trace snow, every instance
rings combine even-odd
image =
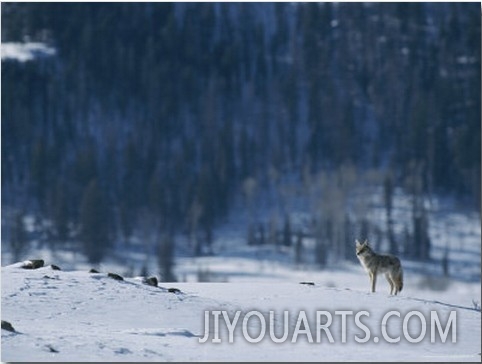
[[[480,215],[456,207],[452,201],[435,199],[426,206],[430,215],[431,262],[412,261],[403,256],[404,286],[400,295],[390,297],[388,284],[383,276],[377,280],[377,293],[370,293],[368,276],[358,262],[330,260],[323,270],[313,264],[311,240],[306,238],[303,264],[294,264],[293,249],[275,245],[247,246],[245,235],[250,216],[245,210],[230,218],[221,230],[216,231],[212,256],[192,257],[185,241],[179,240],[174,272],[180,282],[160,283],[160,288],[145,285],[137,275],[144,264],[150,276],[159,272],[155,254],[147,255],[141,239],[117,255],[113,254],[96,267],[102,273],[88,274],[91,266],[75,246],[66,245],[59,249],[50,250],[47,244],[33,241],[24,258],[44,259],[46,263],[60,266],[63,271],[54,271],[48,266],[34,270],[21,269],[23,262],[13,264],[8,242],[2,241],[1,289],[2,293],[1,317],[12,324],[18,334],[2,330],[1,361],[269,361],[481,361]],[[268,327],[271,311],[278,329],[283,328],[284,311],[288,311],[289,338],[283,343],[275,343],[268,334],[258,343],[249,343],[243,335],[242,322],[254,310],[264,315]],[[231,320],[241,311],[232,344],[228,342],[228,330],[220,314],[220,343],[213,343],[214,330],[211,322],[209,339],[202,344],[206,310],[211,320],[213,311],[226,312]],[[451,332],[445,342],[430,342],[432,311],[436,312],[443,326],[452,312],[456,313],[456,343],[451,342]],[[403,336],[403,321],[410,312],[420,313],[427,320],[425,337],[420,343],[411,343]],[[396,189],[393,208],[394,230],[400,237],[411,216],[411,206],[408,197]],[[386,218],[381,192],[365,194],[368,218],[384,227]],[[310,215],[307,202],[288,205],[294,229],[303,227]],[[320,310],[332,314],[333,344],[321,331],[321,342],[317,342],[317,314]],[[361,320],[370,329],[370,339],[365,343],[355,342],[355,336],[363,337],[364,333],[354,323],[354,316],[363,311],[368,312]],[[342,322],[336,311],[352,311],[347,318],[346,344],[342,342]],[[268,222],[272,212],[261,203],[255,221]],[[263,324],[255,314],[248,322],[248,332],[258,333]],[[413,315],[407,328],[415,338],[420,331],[420,319]],[[449,277],[443,276],[440,260],[448,248]],[[392,337],[401,336],[400,343],[389,343],[382,335],[384,327]],[[391,311],[399,311],[400,317],[392,316],[383,326],[383,316]],[[122,274],[125,279],[119,282],[107,276],[108,272]],[[300,312],[306,312],[305,325],[298,325]],[[171,287],[181,289],[179,294],[168,292]],[[32,220],[26,220],[27,229],[33,230]],[[298,339],[292,344],[293,332],[299,332]],[[387,252],[386,242],[379,247],[382,252]],[[308,326],[314,342],[303,329]],[[299,282],[314,282],[310,286]]]
[[[1,57],[2,61],[7,60],[15,60],[21,62],[31,61],[32,60],[39,57],[52,56],[56,54],[56,50],[43,43],[37,42],[17,43],[19,42],[9,42],[1,44]]]
[[[2,361],[275,361],[480,361],[481,343],[481,312],[473,307],[472,300],[480,300],[480,284],[453,281],[447,291],[434,291],[421,284],[422,276],[407,273],[404,291],[398,296],[388,296],[388,283],[380,276],[376,293],[368,293],[368,279],[360,266],[354,265],[318,271],[288,269],[279,262],[261,261],[240,257],[223,259],[211,257],[210,267],[221,268],[223,264],[239,274],[230,275],[230,283],[161,282],[157,288],[143,284],[139,277],[124,277],[124,281],[117,281],[108,277],[106,272],[91,274],[86,271],[55,271],[48,266],[34,270],[21,269],[21,263],[2,267],[2,319],[11,322],[17,333],[2,330]],[[248,343],[241,329],[242,317],[254,310],[261,313],[267,318],[272,310],[278,328],[282,328],[283,312],[289,311],[289,335],[285,343],[274,343],[267,334],[259,343]],[[227,330],[222,319],[219,324],[221,343],[213,343],[214,334],[212,321],[207,342],[199,342],[204,335],[205,311],[226,311],[231,320],[237,311],[241,311],[241,317],[234,332],[233,343],[228,342]],[[419,343],[409,343],[403,335],[401,322],[407,313],[415,310],[427,318],[427,336]],[[456,342],[452,344],[450,332],[445,342],[430,343],[430,313],[435,310],[444,326],[451,311],[456,311]],[[316,311],[328,311],[333,317],[333,323],[330,327],[334,342],[330,343],[322,330],[320,342],[316,342]],[[354,323],[354,314],[365,310],[370,314],[361,321],[370,329],[371,337],[367,343],[358,343],[353,338],[366,336]],[[306,333],[301,330],[295,343],[291,343],[300,310],[304,310],[313,339],[311,344]],[[400,342],[395,344],[386,342],[381,334],[383,316],[392,309],[401,312],[401,318],[394,316],[387,321],[387,333],[392,337],[401,336]],[[335,312],[341,310],[353,311],[353,316],[347,316],[346,344],[342,342],[342,322]],[[254,338],[260,329],[260,319],[254,316],[248,321],[248,331],[252,330]],[[410,319],[411,336],[417,338],[419,318]],[[170,293],[167,289],[173,287],[180,289],[181,293]],[[315,285],[299,284],[308,280]]]

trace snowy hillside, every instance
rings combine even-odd
[[[22,262],[2,268],[2,319],[11,323],[16,332],[2,331],[2,361],[288,361],[480,361],[481,343],[481,314],[472,301],[480,301],[480,283],[451,282],[451,290],[438,292],[423,286],[421,276],[407,274],[404,290],[400,296],[389,296],[387,283],[380,277],[376,294],[368,293],[368,279],[358,266],[347,267],[343,270],[309,271],[293,271],[282,280],[269,279],[270,275],[281,277],[283,266],[265,265],[265,281],[224,283],[160,283],[158,287],[145,285],[140,278],[126,278],[122,281],[112,279],[106,272],[92,273],[85,271],[58,271],[48,266],[33,270],[20,268]],[[266,319],[266,336],[258,343],[249,343],[241,325],[250,311],[260,312]],[[226,311],[231,321],[238,310],[241,314],[233,335],[233,343],[229,343],[227,327],[221,313],[219,323],[221,343],[214,343],[213,311]],[[271,310],[277,338],[283,335],[284,311],[288,311],[288,337],[284,343],[274,343],[269,334]],[[408,342],[402,324],[412,310],[418,312],[407,323],[407,334],[412,338],[420,337],[422,317],[426,319],[426,332],[420,343]],[[435,343],[430,342],[432,331],[430,311],[436,311],[447,338],[442,344],[440,332],[435,328]],[[247,322],[249,337],[256,338],[261,329],[261,319],[254,314]],[[333,340],[331,344],[327,332],[317,327],[317,312],[325,311],[332,316],[331,326],[326,320],[318,322],[327,325]],[[363,310],[368,312],[360,320],[371,333],[367,343],[357,343],[355,337],[367,339],[367,333],[355,324],[355,315]],[[263,277],[256,264],[239,260],[246,272],[257,270],[257,277]],[[343,321],[337,311],[353,311],[346,318],[346,344],[342,337]],[[209,338],[202,344],[205,330],[205,310],[210,315]],[[382,319],[389,311],[398,311],[402,316],[390,316],[383,326]],[[447,320],[453,310],[456,322],[450,328]],[[390,338],[401,337],[398,343],[386,342],[384,333]],[[306,321],[299,314],[305,311]],[[303,280],[314,284],[299,284]],[[239,267],[231,260],[231,267]]]
[[[481,361],[481,291],[480,34],[479,4],[466,3],[233,3],[2,3],[1,76],[1,277],[2,361],[20,361],[474,361]],[[388,282],[379,276],[376,293],[370,292],[370,280],[355,255],[355,241],[367,239],[377,253],[397,255],[403,267],[404,285],[400,296],[389,296]],[[25,267],[28,258],[43,262],[40,267]]]

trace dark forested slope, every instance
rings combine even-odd
[[[63,242],[77,226],[84,226],[84,239],[106,241],[114,236],[129,236],[135,226],[150,217],[162,230],[174,231],[195,223],[208,233],[230,209],[232,198],[249,177],[268,187],[274,172],[278,175],[334,170],[349,163],[359,170],[374,168],[392,172],[397,184],[415,170],[421,176],[424,192],[454,193],[475,200],[474,206],[480,209],[480,4],[476,3],[34,3],[2,3],[2,42],[40,41],[56,48],[56,56],[23,63],[13,60],[2,60],[2,209],[33,212],[54,222],[51,235]],[[89,229],[102,233],[90,235],[86,227],[92,214],[99,220]]]

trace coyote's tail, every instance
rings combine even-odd
[[[398,292],[401,292],[403,288],[403,271],[401,266],[399,269],[399,273],[396,278],[396,282],[398,290]]]

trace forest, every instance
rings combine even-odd
[[[192,237],[194,255],[203,253],[240,196],[249,204],[256,203],[252,190],[275,191],[283,179],[294,179],[303,190],[325,187],[312,233],[320,239],[319,262],[323,263],[326,249],[337,251],[339,259],[347,258],[343,244],[349,244],[345,227],[355,223],[329,191],[338,191],[339,198],[367,171],[377,171],[384,194],[389,222],[392,191],[399,186],[413,197],[414,216],[410,244],[399,248],[389,223],[384,233],[392,250],[427,260],[429,247],[423,201],[426,196],[450,195],[480,213],[481,35],[480,3],[225,3],[1,3],[1,43],[41,42],[57,50],[55,55],[24,62],[2,58],[1,131],[2,244],[8,243],[19,258],[31,239],[43,240],[54,250],[71,244],[83,250],[91,263],[100,263],[111,250],[121,251],[133,236],[143,236],[159,256],[165,279],[170,279],[171,259],[180,233]],[[302,240],[288,219],[280,224],[281,244],[290,245]],[[248,244],[259,244],[254,226],[246,226]],[[34,216],[35,229],[27,229],[26,218]],[[337,225],[345,232],[335,235]]]

